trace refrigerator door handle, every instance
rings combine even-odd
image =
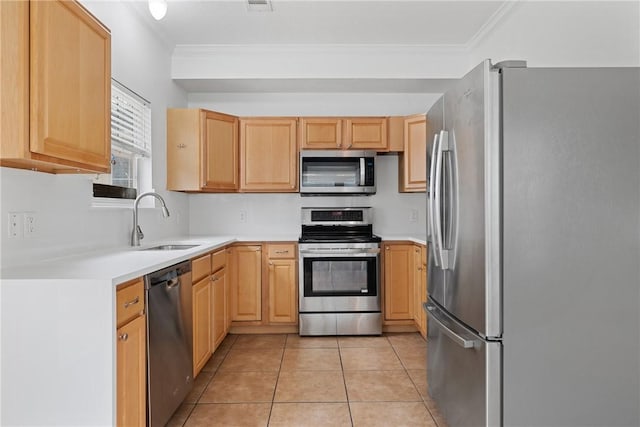
[[[441,201],[442,203],[442,179],[443,159],[444,151],[448,150],[448,131],[441,130],[439,138],[439,142],[437,152],[435,176],[434,206],[435,214],[434,234],[436,251],[436,256],[439,256],[441,267],[444,271],[449,268],[448,263],[448,251],[444,251],[443,241]]]
[[[448,337],[456,344],[466,349],[474,348],[478,339],[471,335],[471,337],[464,337],[445,324],[447,322],[439,317],[437,313],[439,310],[432,302],[427,302],[422,304],[430,316],[430,320]]]
[[[430,166],[429,179],[428,210],[429,217],[427,224],[427,238],[431,241],[434,253],[434,257],[433,257],[436,267],[440,267],[438,260],[436,245],[434,239],[434,205],[435,183],[435,172],[437,149],[439,142],[439,134],[434,134]]]

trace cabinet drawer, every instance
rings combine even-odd
[[[268,244],[268,259],[289,258],[295,258],[296,253],[295,248],[295,243],[289,243],[285,244]]]
[[[117,308],[116,312],[117,316],[117,324],[118,328],[130,320],[144,313],[144,288],[143,279],[139,278],[118,286],[116,293],[116,300]]]
[[[226,266],[226,251],[227,250],[223,249],[212,254],[212,267],[210,271],[215,272]]]
[[[197,281],[206,276],[211,274],[211,253],[206,255],[192,260],[192,279],[193,283],[197,282]]]

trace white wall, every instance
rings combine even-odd
[[[91,208],[92,194],[91,175],[54,175],[0,167],[0,238],[1,242],[0,263],[2,267],[32,262],[37,258],[57,256],[66,250],[77,251],[110,246],[127,245],[132,222],[131,209]],[[152,106],[153,186],[165,196],[172,215],[169,219],[162,218],[158,209],[141,209],[140,222],[148,240],[187,233],[188,208],[187,195],[164,192],[166,180],[166,107],[171,106],[186,106],[186,95],[170,78],[171,50],[162,44],[151,29],[138,17],[131,6],[125,2],[85,1],[84,5],[112,31],[112,76],[150,101]],[[8,239],[8,212],[25,212],[36,212],[36,235],[29,239]]]
[[[469,66],[472,67],[489,57],[495,62],[510,59],[525,59],[530,67],[585,67],[640,66],[640,1],[524,1],[517,2],[493,28],[476,45],[472,46]]]
[[[426,193],[397,193],[398,156],[394,155],[384,155],[377,158],[377,194],[372,196],[313,196],[303,197],[298,194],[202,194],[190,196],[190,234],[219,234],[261,239],[282,238],[295,240],[300,234],[300,208],[310,206],[324,206],[328,207],[341,206],[370,206],[374,208],[374,232],[386,236],[397,235],[418,236],[426,234]],[[246,212],[246,222],[240,222],[240,211]],[[418,213],[415,221],[410,221],[413,209]]]

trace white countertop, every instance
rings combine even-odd
[[[391,234],[387,235],[385,234],[380,235],[383,241],[408,241],[426,246],[426,235],[397,235]]]
[[[137,247],[121,247],[74,254],[46,260],[32,264],[2,269],[1,276],[3,280],[104,280],[110,281],[115,285],[197,256],[224,246],[237,240],[237,238],[228,236],[203,236],[201,237],[186,237],[156,241]],[[177,244],[195,244],[195,247],[181,250],[144,250],[148,248],[168,243]]]
[[[127,246],[66,255],[32,264],[1,269],[0,276],[4,280],[91,280],[108,281],[116,285],[206,253],[234,242],[298,241],[298,236],[288,235],[263,235],[257,236],[184,236],[151,242],[136,248]],[[427,236],[392,235],[381,235],[383,241],[409,241],[425,245]],[[196,244],[193,248],[178,250],[144,250],[151,247],[168,243],[177,244]]]

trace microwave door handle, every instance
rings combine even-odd
[[[359,161],[360,165],[360,186],[365,186],[366,184],[365,177],[366,179],[365,172],[365,159],[364,157],[360,157]]]

